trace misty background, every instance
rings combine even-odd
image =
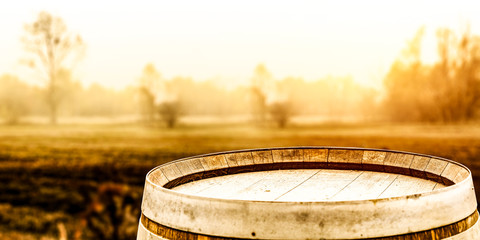
[[[139,3],[85,1],[18,1],[0,4],[0,154],[0,239],[51,240],[83,239],[118,240],[135,239],[145,176],[150,169],[176,159],[200,154],[239,149],[292,146],[344,146],[402,150],[444,157],[460,162],[471,169],[478,197],[480,188],[480,44],[480,18],[476,1],[403,1],[399,4],[380,1],[349,2],[345,1],[244,1],[235,3],[220,1],[143,1]]]

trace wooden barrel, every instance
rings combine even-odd
[[[142,205],[142,212],[137,236],[138,240],[155,239],[359,239],[480,239],[477,205],[471,173],[465,166],[447,159],[419,154],[395,151],[371,149],[321,147],[296,147],[286,148],[258,149],[217,153],[181,159],[160,166],[147,173]]]

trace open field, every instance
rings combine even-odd
[[[251,127],[243,124],[223,124],[182,125],[175,129],[149,128],[131,124],[63,125],[56,126],[36,125],[0,126],[0,239],[58,239],[65,234],[70,239],[135,239],[138,217],[145,174],[155,166],[182,157],[205,153],[238,149],[289,146],[343,146],[394,149],[434,155],[449,158],[467,165],[473,171],[477,194],[480,189],[480,125],[475,124],[455,125],[401,125],[379,124],[330,124],[291,126],[285,129]]]

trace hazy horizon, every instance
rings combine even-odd
[[[480,34],[480,15],[475,14],[475,1],[469,1],[452,3],[445,1],[404,1],[397,3],[378,1],[347,2],[329,1],[324,2],[304,1],[267,1],[263,2],[249,1],[236,2],[210,1],[179,1],[171,2],[143,1],[139,3],[84,1],[80,2],[60,1],[16,1],[3,4],[0,10],[0,24],[2,31],[0,66],[0,74],[13,74],[32,84],[41,84],[32,73],[19,62],[28,56],[19,40],[24,33],[24,25],[33,22],[40,11],[46,11],[64,19],[69,31],[82,36],[86,45],[86,55],[74,70],[74,78],[86,86],[96,82],[104,86],[119,89],[135,83],[146,63],[153,63],[164,78],[168,79],[178,76],[190,77],[197,81],[211,80],[222,86],[229,87],[248,84],[256,65],[263,62],[277,80],[291,76],[301,77],[307,81],[314,81],[330,76],[350,76],[360,84],[376,87],[381,86],[383,78],[408,41],[420,27],[426,26],[422,60],[432,63],[436,57],[435,31],[442,26],[461,33],[469,24],[472,34]]]

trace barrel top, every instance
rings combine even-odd
[[[318,239],[344,239],[384,237],[421,231],[443,226],[467,218],[476,210],[476,200],[470,171],[465,166],[447,159],[414,153],[375,149],[327,147],[295,147],[287,148],[256,149],[217,153],[191,157],[170,162],[153,169],[147,174],[141,215],[153,223],[169,228],[211,236],[251,239]],[[383,227],[384,223],[390,223],[388,228]]]
[[[354,170],[319,169],[292,169],[288,170],[276,170],[240,173],[198,180],[177,186],[171,189],[182,193],[215,198],[261,201],[290,201],[297,202],[361,200],[386,198],[418,194],[446,187],[443,183],[439,183],[434,181],[400,174],[370,171]]]

